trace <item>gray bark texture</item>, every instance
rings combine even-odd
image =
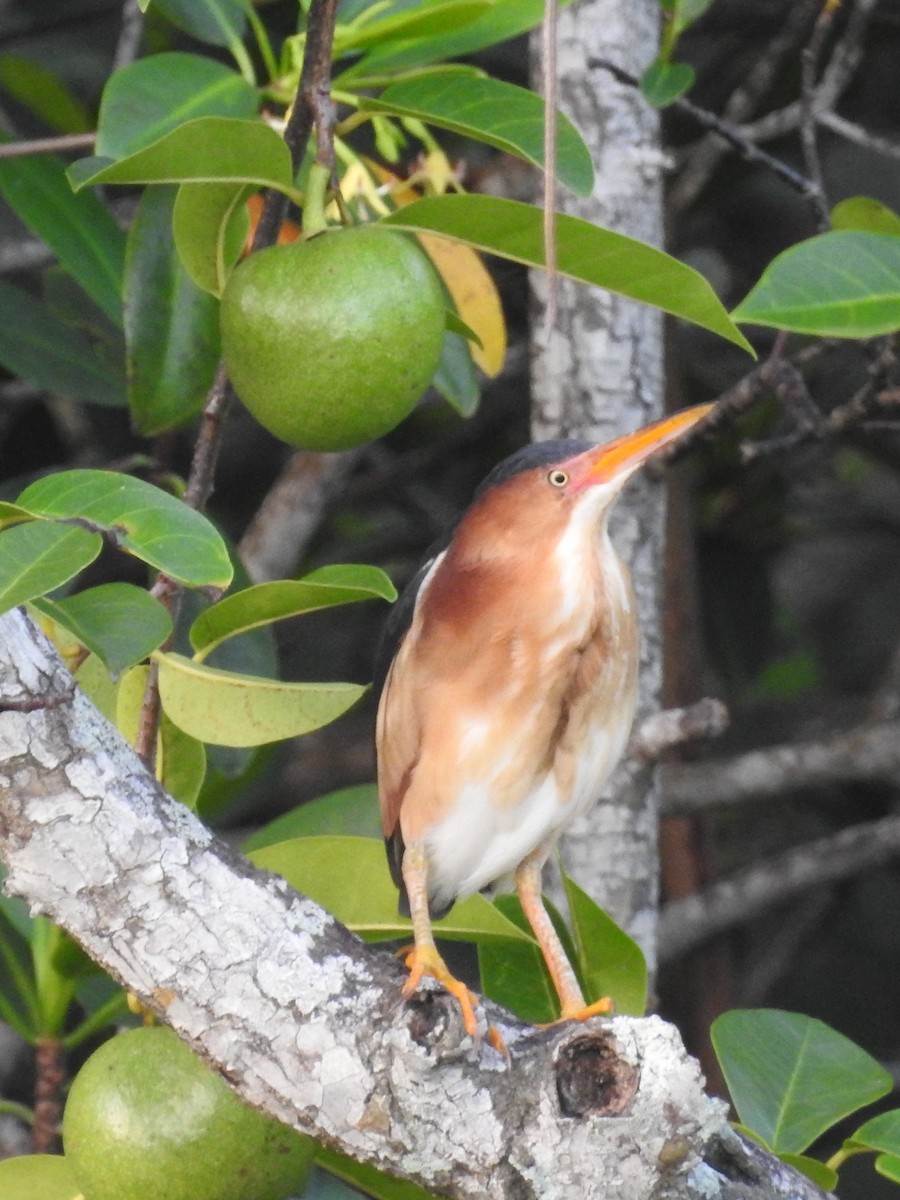
[[[591,150],[597,177],[592,197],[582,200],[560,192],[560,207],[566,212],[657,246],[662,243],[662,156],[657,113],[636,93],[587,65],[592,56],[609,59],[638,76],[652,60],[658,47],[660,10],[657,0],[581,0],[558,13],[558,106],[573,120]],[[547,288],[546,275],[533,273],[535,328],[533,351],[533,437],[576,436],[604,442],[663,416],[662,323],[660,312],[602,290],[560,279],[555,328],[546,336],[543,317]],[[655,956],[657,905],[657,795],[651,770],[615,778],[598,805],[570,827],[561,847],[566,869],[642,946],[652,972]],[[638,718],[659,708],[662,670],[660,588],[663,572],[664,496],[662,486],[640,477],[632,483],[614,513],[611,530],[619,552],[632,571],[642,630],[642,643]]]
[[[616,1018],[533,1030],[490,1004],[484,1010],[506,1041],[508,1057],[464,1035],[456,1004],[434,991],[404,1005],[399,998],[404,971],[391,955],[368,948],[324,911],[226,846],[160,788],[116,731],[76,688],[50,645],[19,610],[0,617],[0,854],[8,872],[5,888],[68,930],[99,963],[165,1020],[251,1103],[341,1151],[449,1197],[561,1200],[730,1200],[821,1196],[811,1184],[729,1132],[722,1102],[706,1097],[697,1064],[686,1055],[675,1030],[657,1018]]]

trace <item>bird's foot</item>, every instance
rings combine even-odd
[[[473,1037],[477,1037],[477,1020],[474,1009],[474,1002],[476,998],[462,982],[454,977],[435,947],[431,946],[413,946],[405,955],[405,964],[411,973],[402,990],[403,997],[407,998],[413,994],[424,976],[428,976],[434,979],[456,999],[461,1009],[466,1033]]]
[[[560,1022],[570,1020],[583,1021],[595,1016],[612,1014],[614,1006],[612,999],[608,997],[602,997],[590,1004],[584,1004],[568,1006],[564,1006],[560,1018]]]

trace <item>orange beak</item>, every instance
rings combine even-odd
[[[572,463],[582,469],[573,470],[573,480],[577,489],[620,479],[624,483],[630,474],[656,452],[676,439],[710,413],[715,406],[711,403],[686,409],[641,429],[579,455]]]

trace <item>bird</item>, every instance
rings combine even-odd
[[[626,747],[634,715],[638,673],[639,631],[630,575],[610,541],[606,518],[627,481],[647,459],[701,421],[713,406],[694,406],[602,445],[569,438],[528,445],[493,468],[454,527],[434,547],[399,599],[385,625],[375,664],[377,782],[389,869],[400,894],[399,911],[412,919],[413,946],[406,952],[407,979],[401,995],[411,997],[429,975],[458,1001],[467,1034],[477,1036],[476,998],[446,965],[434,942],[432,923],[458,900],[511,877],[555,987],[562,1020],[586,1018],[612,1009],[605,996],[588,1004],[542,900],[541,869],[565,827],[594,802]]]

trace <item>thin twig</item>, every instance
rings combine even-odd
[[[900,160],[900,143],[874,134],[829,110],[817,114],[816,118],[819,123],[837,135],[880,155]]]
[[[811,202],[818,195],[814,181],[775,157],[762,150],[744,134],[742,128],[732,124],[710,111],[701,107],[683,96],[674,101],[671,107],[691,117],[704,128],[725,140],[744,160],[764,166]],[[620,82],[636,88],[639,86],[639,79],[608,60],[600,58],[588,59],[588,67],[606,70]]]
[[[810,39],[801,54],[800,140],[807,174],[814,186],[814,193],[809,197],[817,214],[817,224],[821,233],[830,229],[829,209],[825,194],[824,181],[819,152],[815,114],[817,97],[816,82],[821,54],[832,23],[835,7],[832,0],[826,0],[815,23]]]
[[[66,153],[93,149],[96,139],[96,133],[88,132],[4,143],[0,144],[0,159],[10,159],[56,153]]]
[[[786,371],[780,391],[776,389],[776,393],[798,422],[795,429],[786,434],[758,441],[744,441],[741,446],[742,461],[746,463],[763,456],[788,452],[806,443],[840,437],[852,430],[868,433],[883,432],[884,423],[871,420],[872,416],[889,408],[897,402],[892,389],[879,387],[897,364],[892,339],[888,338],[867,344],[877,347],[868,366],[869,379],[851,398],[824,416],[819,412],[798,372],[793,385]],[[891,432],[900,433],[900,424],[890,423],[885,426]]]
[[[724,107],[722,115],[726,122],[736,124],[747,119],[771,87],[784,60],[802,40],[820,0],[801,0],[789,6],[783,28],[770,40]],[[701,140],[682,153],[679,175],[669,192],[670,202],[678,209],[686,208],[697,197],[711,177],[728,147],[721,141],[708,134]]]
[[[137,0],[125,0],[122,12],[122,23],[112,65],[113,72],[135,61],[138,55],[143,34],[144,22],[144,15]]]
[[[848,23],[843,35],[835,44],[816,91],[814,106],[817,115],[833,108],[851,82],[861,59],[863,43],[868,23],[879,0],[856,0],[850,11]],[[802,118],[801,101],[795,101],[783,108],[768,114],[757,121],[740,127],[742,135],[754,142],[764,142],[798,129]]]
[[[284,139],[290,151],[294,174],[301,163],[314,128],[317,116],[326,104],[330,104],[330,76],[334,28],[338,0],[313,0],[308,15],[305,48],[297,94],[290,111],[284,133]],[[252,245],[254,251],[267,246],[274,245],[288,209],[288,199],[280,192],[269,190]]]
[[[676,442],[657,453],[645,470],[650,477],[661,477],[666,467],[686,456],[701,441],[706,441],[711,433],[734,423],[735,419],[763,398],[775,391],[780,379],[784,380],[789,370],[796,371],[787,360],[770,358],[749,372],[730,389],[718,397],[713,412],[695,427],[687,432]]]

